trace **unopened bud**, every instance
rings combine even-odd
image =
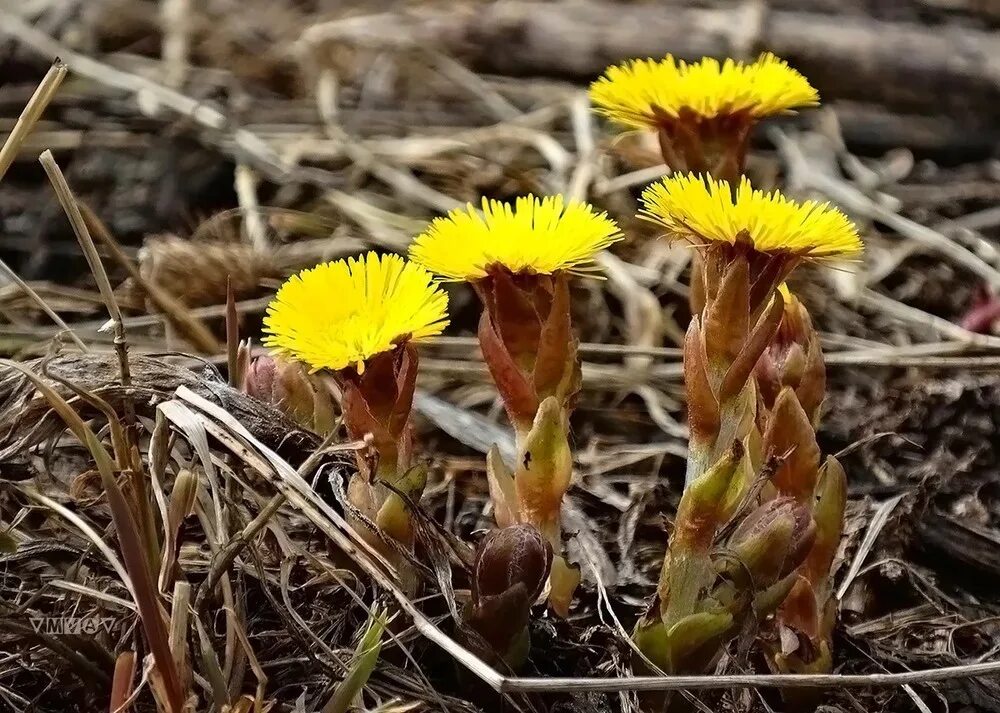
[[[786,302],[780,325],[771,343],[757,363],[756,372],[760,392],[766,408],[771,409],[782,388],[792,388],[811,422],[815,423],[825,395],[826,377],[820,342],[807,310],[797,298],[785,288],[781,291]]]
[[[532,601],[539,596],[548,577],[553,555],[551,547],[534,526],[519,524],[492,531],[479,546],[475,560],[473,576],[473,590],[475,599],[499,595],[516,585],[521,584]]]
[[[731,546],[736,562],[728,564],[726,568],[737,581],[748,576],[752,585],[757,588],[766,587],[793,572],[804,560],[813,542],[815,535],[815,525],[808,507],[797,502],[791,498],[782,497],[766,502],[749,515],[732,534]]]
[[[253,360],[246,368],[242,381],[243,392],[278,409],[301,426],[320,435],[326,435],[333,427],[334,423],[332,399],[328,391],[309,374],[302,365],[297,362],[274,356],[260,356]]]
[[[526,659],[529,644],[528,627],[531,606],[541,592],[548,577],[552,558],[552,550],[548,543],[535,528],[527,525],[516,525],[494,531],[485,538],[478,548],[472,575],[473,597],[463,616],[465,625],[478,636],[468,638],[467,644],[479,655],[489,661],[502,660],[509,666],[516,668]]]

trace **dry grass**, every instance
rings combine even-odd
[[[0,165],[14,159],[0,187],[0,253],[17,277],[0,281],[0,344],[19,365],[0,368],[0,710],[108,710],[112,700],[139,711],[193,690],[200,710],[338,710],[343,680],[358,676],[362,635],[381,607],[391,612],[380,655],[362,698],[370,709],[636,710],[632,689],[652,684],[599,680],[631,676],[628,632],[652,589],[683,470],[686,442],[678,344],[687,320],[684,249],[670,248],[633,220],[636,191],[662,171],[654,149],[635,136],[615,141],[588,111],[580,86],[554,79],[481,75],[415,40],[408,22],[351,22],[290,3],[197,3],[101,1],[91,5],[38,2],[0,11],[9,80],[0,92],[0,125],[11,130],[54,54],[71,70],[30,133],[13,133]],[[401,251],[434,214],[482,195],[504,198],[528,191],[585,195],[619,219],[633,239],[603,260],[608,280],[582,283],[576,294],[585,390],[574,421],[577,478],[564,517],[586,586],[570,620],[537,619],[533,655],[523,682],[483,668],[451,640],[453,613],[466,599],[466,548],[489,523],[482,451],[511,442],[473,339],[475,304],[466,290],[453,289],[454,334],[423,346],[419,415],[421,455],[434,465],[419,535],[423,596],[412,602],[396,587],[391,569],[344,525],[338,493],[358,444],[321,442],[226,384],[226,293],[231,284],[242,336],[253,335],[276,281],[302,266],[370,248]],[[823,330],[832,382],[821,445],[830,453],[843,450],[852,488],[851,520],[838,572],[842,623],[828,704],[847,710],[960,707],[1000,710],[1000,688],[981,668],[996,657],[1000,524],[995,427],[1000,420],[1000,338],[958,326],[980,290],[1000,288],[1000,170],[988,160],[941,168],[902,149],[880,158],[857,158],[844,143],[836,111],[824,111],[775,129],[752,158],[755,179],[834,199],[865,226],[869,251],[856,272],[808,271],[797,288]],[[759,664],[732,653],[713,680],[677,680],[713,708],[776,705]],[[84,252],[35,159],[48,148],[50,176],[62,173],[82,212],[72,229],[95,236]],[[93,635],[35,631],[40,618],[108,618],[114,623]],[[150,590],[137,586],[136,545],[153,566]],[[177,681],[150,667],[149,650],[172,662]],[[114,484],[94,464],[95,448],[104,449]],[[475,672],[503,693],[484,698]],[[384,11],[361,2],[344,16]]]

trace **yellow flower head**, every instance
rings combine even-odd
[[[322,264],[294,275],[283,284],[268,308],[264,323],[266,335],[263,343],[277,353],[304,362],[313,370],[325,369],[338,370],[353,365],[361,372],[365,361],[379,353],[389,351],[405,339],[419,339],[439,334],[447,324],[447,295],[436,285],[428,271],[395,255],[380,255],[370,252],[363,256]]]
[[[634,60],[608,68],[603,76],[590,85],[590,97],[600,113],[623,125],[634,128],[656,128],[664,119],[676,118],[685,110],[702,119],[708,119],[740,113],[756,118],[782,113],[797,107],[818,105],[818,94],[805,77],[772,54],[766,53],[749,65],[728,59],[722,64],[712,58],[705,58],[693,64],[677,61],[669,54],[662,60]]]
[[[595,254],[622,238],[616,223],[604,213],[598,213],[589,204],[577,202],[565,204],[561,195],[539,199],[529,195],[517,199],[515,205],[482,199],[482,214],[470,204],[464,209],[453,210],[447,216],[435,219],[424,233],[416,238],[410,250],[410,259],[448,280],[474,280],[486,277],[488,267],[501,266],[513,273],[551,274],[561,270],[580,273],[592,270]]]
[[[847,258],[859,255],[863,248],[857,229],[844,214],[828,204],[809,201],[798,203],[789,200],[776,191],[769,193],[753,189],[749,181],[744,177],[734,195],[728,183],[691,174],[666,178],[648,187],[641,196],[645,208],[639,212],[641,216],[667,228],[672,237],[688,240],[697,245],[715,242],[734,244],[739,240],[749,242],[757,252],[773,254],[789,254],[808,259]]]

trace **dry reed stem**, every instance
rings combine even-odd
[[[11,11],[0,9],[0,32],[16,38],[39,54],[62,57],[75,73],[107,86],[128,92],[140,100],[140,106],[159,105],[169,108],[211,131],[229,133],[229,138],[238,151],[254,161],[263,170],[273,176],[286,176],[289,170],[267,142],[246,129],[230,130],[232,123],[228,117],[216,108],[141,76],[114,67],[72,50],[45,33],[33,27]]]
[[[150,554],[144,544],[139,528],[132,515],[132,510],[115,477],[115,465],[102,443],[87,424],[56,390],[27,368],[7,360],[0,360],[0,364],[20,372],[45,399],[81,443],[89,450],[99,474],[115,528],[117,540],[125,562],[126,582],[130,582],[148,644],[153,654],[158,672],[162,680],[166,699],[172,713],[182,713],[184,697],[179,676],[173,662],[160,598],[156,590],[150,566]]]
[[[87,352],[91,349],[84,343],[76,333],[44,300],[33,288],[21,279],[19,275],[0,258],[0,270],[39,306],[46,315],[65,333],[69,336],[77,347],[83,352]]]
[[[57,57],[28,102],[0,150],[0,179],[1,181],[20,150],[24,141],[56,93],[67,73],[67,66]]]
[[[210,330],[188,311],[184,305],[167,290],[152,280],[147,280],[132,260],[128,257],[100,219],[85,203],[77,202],[87,225],[98,237],[109,251],[114,260],[128,272],[130,276],[148,297],[153,304],[165,317],[168,323],[176,328],[179,333],[198,351],[208,354],[216,354],[221,350],[221,346]]]
[[[0,150],[0,182],[20,150],[25,140],[56,93],[67,73],[67,66],[57,57],[28,102]],[[81,351],[87,352],[89,349],[76,334],[48,304],[1,259],[0,269],[61,328],[65,331]]]
[[[770,133],[788,165],[792,189],[815,190],[825,195],[850,213],[877,220],[895,230],[899,235],[948,258],[978,275],[994,289],[1000,289],[1000,272],[981,258],[959,244],[938,232],[902,216],[875,202],[856,187],[817,167],[809,161],[798,142],[780,129],[772,128]]]

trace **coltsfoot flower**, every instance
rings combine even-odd
[[[426,270],[397,256],[371,252],[361,257],[326,263],[293,276],[279,290],[265,317],[265,343],[280,359],[294,359],[307,365],[318,378],[329,378],[340,388],[343,420],[351,439],[368,439],[372,448],[357,451],[358,470],[348,483],[347,498],[351,506],[348,519],[365,539],[397,566],[402,582],[408,588],[416,582],[399,550],[412,550],[415,538],[409,503],[419,500],[425,481],[424,469],[411,467],[412,431],[409,420],[419,359],[412,341],[439,334],[447,324],[447,297]]]
[[[676,118],[687,112],[703,119],[742,114],[758,118],[783,113],[796,108],[816,105],[819,101],[818,93],[804,76],[773,54],[765,53],[754,62],[747,64],[728,59],[722,63],[710,57],[690,64],[668,55],[662,60],[646,59],[633,60],[608,68],[603,76],[591,84],[590,95],[599,112],[619,123],[631,128],[657,128],[666,118]]]
[[[424,233],[415,239],[410,251],[410,258],[448,281],[473,281],[486,278],[492,269],[504,269],[512,274],[535,274],[550,275],[559,271],[574,273],[592,273],[595,254],[623,238],[614,220],[583,202],[565,202],[561,196],[538,198],[529,195],[517,199],[514,205],[484,198],[481,213],[470,204],[464,209],[453,210],[445,217],[435,219]]]
[[[856,257],[862,252],[863,246],[856,227],[842,212],[829,204],[812,201],[794,202],[776,190],[768,193],[755,189],[744,176],[734,192],[729,182],[693,174],[668,177],[651,185],[642,194],[643,208],[639,215],[667,229],[669,237],[685,240],[696,246],[722,244],[769,255],[787,256],[810,260],[848,259]]]
[[[561,196],[541,198],[530,196],[517,199],[514,205],[483,199],[481,213],[469,205],[434,221],[412,244],[410,258],[446,280],[471,282],[484,306],[478,330],[480,348],[515,431],[517,443],[517,465],[511,472],[495,452],[488,460],[488,478],[497,521],[502,527],[525,522],[540,531],[554,550],[548,599],[554,611],[566,616],[580,573],[562,557],[560,505],[572,477],[572,455],[569,443],[569,419],[580,385],[580,365],[571,321],[569,279],[571,275],[596,273],[596,254],[623,238],[614,220],[585,203],[564,201]]]
[[[440,334],[447,325],[447,296],[435,283],[428,271],[399,257],[370,252],[364,256],[325,263],[298,273],[283,284],[267,311],[264,344],[275,352],[304,362],[313,370],[340,370],[352,366],[360,373],[364,371],[366,361],[380,353],[390,351],[403,342]]]
[[[805,77],[772,54],[766,53],[749,65],[729,59],[721,63],[710,57],[690,65],[669,55],[662,60],[641,59],[610,67],[590,88],[590,96],[599,113],[628,128],[654,130],[657,134],[664,160],[674,171],[710,172],[720,178],[735,180],[743,170],[750,132],[755,123],[762,118],[818,104],[818,94]]]

